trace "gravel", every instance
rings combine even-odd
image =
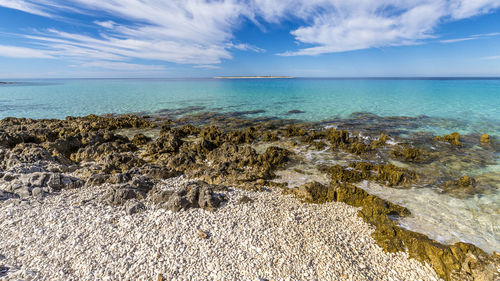
[[[0,202],[0,280],[438,280],[435,273],[430,267],[408,257],[406,253],[387,254],[378,246],[369,234],[374,230],[357,216],[357,208],[335,202],[318,205],[301,203],[291,196],[282,196],[278,190],[272,189],[262,192],[253,192],[231,189],[225,193],[228,199],[227,203],[214,212],[197,208],[175,213],[158,207],[147,201],[135,212],[125,207],[113,207],[102,204],[95,199],[106,190],[106,186],[65,190],[58,194],[24,201],[10,199]],[[168,180],[161,187],[167,189],[177,189],[185,180],[181,177]]]

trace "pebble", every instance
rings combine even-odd
[[[103,192],[99,187],[84,187],[77,189],[63,190],[59,195],[47,196],[41,202],[32,197],[27,204],[3,204],[0,209],[0,280],[256,280],[438,280],[434,271],[428,266],[408,257],[408,253],[400,252],[388,255],[378,246],[370,235],[374,229],[357,216],[358,209],[342,203],[304,204],[290,196],[283,196],[278,189],[269,188],[269,192],[253,192],[234,189],[224,192],[229,201],[213,213],[199,208],[176,212],[161,209],[146,200],[140,212],[128,215],[119,207],[109,207],[97,202],[80,207],[79,203]],[[165,181],[165,188],[176,188],[186,181],[182,177]],[[250,204],[241,204],[238,199],[245,196],[253,199]]]

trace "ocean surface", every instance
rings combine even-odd
[[[125,113],[168,114],[178,116],[203,112],[237,113],[251,118],[260,117],[291,118],[306,121],[318,121],[347,118],[357,113],[369,113],[384,117],[395,116],[422,117],[426,122],[412,129],[442,135],[456,131],[462,134],[479,134],[488,133],[496,141],[500,140],[500,79],[233,79],[81,79],[77,80],[21,80],[14,84],[0,85],[0,117],[59,118],[92,114]],[[487,173],[491,178],[496,179],[497,190],[486,194],[478,194],[464,199],[438,193],[429,188],[399,189],[385,188],[367,184],[364,188],[373,193],[409,208],[413,216],[400,222],[406,227],[426,234],[433,238],[446,243],[461,241],[473,243],[489,252],[500,251],[500,161],[476,171],[472,171],[476,174]],[[315,158],[310,161],[322,161]]]

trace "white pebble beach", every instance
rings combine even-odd
[[[271,188],[261,192],[254,192],[232,189],[226,192],[228,202],[214,212],[198,208],[174,213],[146,202],[147,210],[129,216],[122,207],[111,207],[92,200],[104,187],[85,187],[80,189],[66,190],[38,201],[34,199],[21,202],[12,198],[0,204],[0,280],[438,280],[432,268],[408,257],[406,253],[389,254],[384,252],[370,235],[374,229],[357,216],[357,208],[342,203],[310,204],[302,203],[293,197],[281,195],[279,190]],[[175,178],[164,182],[165,188],[174,188],[184,182],[184,178]],[[243,196],[247,196],[254,201],[246,204],[237,202]]]

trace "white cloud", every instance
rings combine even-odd
[[[500,55],[496,56],[490,56],[484,57],[481,59],[488,60],[500,60]]]
[[[317,55],[325,53],[341,52],[371,48],[417,44],[422,42],[422,40],[435,37],[434,30],[438,25],[444,21],[459,19],[489,12],[500,6],[500,0],[472,0],[425,0],[403,1],[377,0],[345,1],[338,0],[304,2],[299,7],[292,5],[293,9],[297,11],[300,18],[312,22],[290,32],[299,43],[310,45],[294,51],[288,51],[281,54],[286,56],[299,55]],[[293,12],[272,10],[272,16],[288,15],[294,16]],[[259,0],[267,2],[269,0]]]
[[[232,43],[228,44],[229,49],[230,48],[239,50],[244,51],[251,51],[259,53],[261,53],[265,52],[265,50],[256,46],[255,46],[248,44],[241,44],[243,43],[237,44],[233,44]]]
[[[106,21],[94,21],[95,24],[105,28],[111,29],[115,26],[115,22],[110,20]]]
[[[97,61],[93,62],[86,62],[79,65],[73,65],[76,67],[94,67],[106,69],[126,71],[160,71],[166,69],[162,66],[156,65],[147,65],[128,63],[120,62],[100,61]]]
[[[0,6],[48,17],[61,17],[69,11],[107,20],[95,20],[91,23],[99,30],[99,35],[83,35],[54,30],[43,31],[25,37],[40,46],[40,50],[32,49],[29,53],[61,58],[69,58],[93,61],[97,60],[126,61],[132,59],[141,59],[194,65],[203,67],[219,64],[223,60],[232,58],[231,50],[263,52],[261,48],[245,43],[233,43],[242,40],[234,35],[243,21],[248,19],[260,26],[279,24],[289,20],[297,22],[300,26],[290,32],[298,44],[298,49],[285,51],[281,55],[291,56],[300,55],[315,55],[372,48],[418,44],[427,39],[436,37],[434,30],[440,23],[471,17],[490,12],[500,7],[500,0],[307,0],[220,0],[216,1],[202,0],[75,0],[71,1],[53,0],[0,0]],[[443,40],[444,44],[473,39],[463,38]]]
[[[47,17],[51,17],[50,13],[46,12],[44,7],[35,3],[29,2],[31,1],[13,0],[0,0],[0,6],[4,7],[18,10],[29,13]]]
[[[55,58],[50,54],[51,53],[46,51],[28,48],[22,47],[10,46],[4,45],[0,45],[0,56],[6,57],[19,58]]]
[[[500,33],[488,33],[486,34],[477,34],[471,35],[468,37],[460,38],[448,39],[444,40],[440,40],[441,43],[453,43],[467,41],[482,39],[492,37],[500,36]]]

